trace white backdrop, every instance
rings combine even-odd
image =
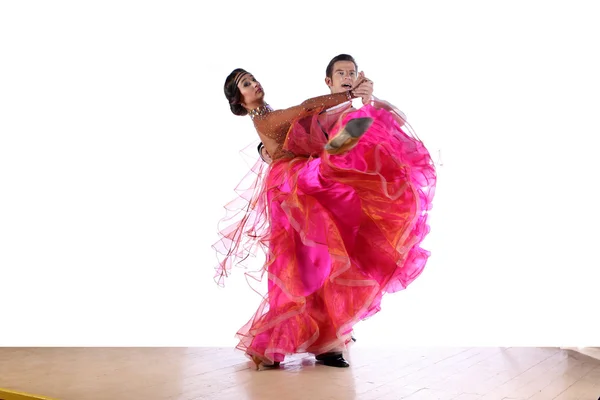
[[[400,107],[441,166],[427,247],[433,252],[425,273],[407,290],[385,299],[383,312],[356,327],[359,345],[542,345],[591,346],[600,344],[597,290],[599,212],[597,148],[600,82],[597,42],[600,32],[591,2],[475,1],[322,2],[216,2],[207,7],[191,1],[5,2],[0,5],[0,178],[0,345],[235,345],[234,333],[254,312],[260,299],[245,284],[241,269],[220,289],[213,281],[217,224],[247,168],[238,152],[256,138],[250,119],[232,116],[223,94],[223,82],[230,71],[240,66],[254,73],[264,86],[269,104],[279,109],[327,92],[323,74],[329,59],[340,53],[350,53],[375,84],[375,95]]]

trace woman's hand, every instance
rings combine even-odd
[[[361,71],[351,91],[354,96],[362,98],[363,105],[369,103],[371,99],[373,91],[373,82],[365,77],[363,72]]]

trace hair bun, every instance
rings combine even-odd
[[[230,108],[233,114],[240,116],[244,116],[247,115],[247,110],[240,104],[230,104]]]

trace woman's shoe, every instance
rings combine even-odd
[[[340,154],[347,151],[352,148],[365,133],[373,123],[373,119],[368,117],[356,118],[349,121],[340,132],[325,145],[325,150],[332,155]]]
[[[274,369],[279,367],[281,363],[277,361],[272,363],[267,364],[263,359],[257,356],[251,356],[252,360],[255,364],[256,366],[256,370],[260,370],[261,367],[265,369]]]

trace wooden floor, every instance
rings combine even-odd
[[[549,348],[424,348],[382,349],[368,348],[357,343],[351,348],[347,357],[352,365],[346,369],[337,369],[316,364],[312,356],[300,355],[287,359],[280,370],[255,371],[241,353],[227,348],[0,348],[0,388],[37,394],[60,400],[124,400],[261,399],[317,400],[322,399],[355,399],[359,400],[408,399],[498,400],[502,399],[565,400],[578,399],[595,400],[600,397],[600,361],[572,351]]]

